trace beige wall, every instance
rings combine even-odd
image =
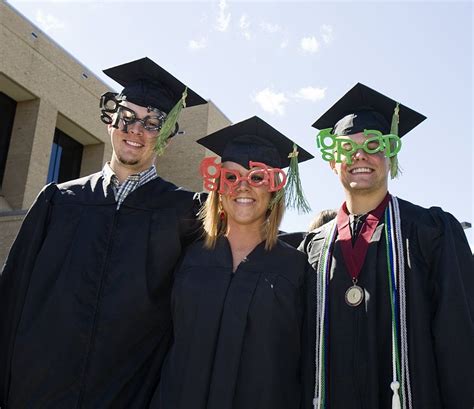
[[[4,1],[0,0],[0,91],[17,101],[17,108],[14,120],[3,183],[0,193],[0,267],[4,260],[26,212],[46,181],[55,127],[61,130],[84,146],[80,175],[83,176],[98,171],[111,156],[112,151],[106,127],[99,119],[99,96],[110,88],[66,51]],[[202,186],[198,173],[199,162],[206,153],[205,149],[196,144],[195,140],[231,123],[211,101],[205,105],[187,108],[181,113],[180,126],[186,133],[175,137],[163,156],[157,160],[158,173],[164,178],[191,190],[201,190]]]

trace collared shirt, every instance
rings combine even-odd
[[[127,196],[139,187],[158,177],[155,166],[153,165],[148,169],[142,172],[128,176],[126,180],[121,185],[117,177],[111,168],[109,163],[106,163],[102,170],[102,175],[104,179],[104,189],[106,189],[109,184],[111,184],[117,204],[117,211]]]

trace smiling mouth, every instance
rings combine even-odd
[[[246,198],[240,197],[239,198],[235,198],[234,201],[239,204],[251,204],[255,202],[255,199],[250,198]]]
[[[350,174],[368,174],[372,173],[374,170],[370,168],[366,167],[357,167],[359,168],[354,168],[349,171]]]
[[[131,146],[137,148],[142,148],[144,145],[137,142],[132,141],[128,140],[122,140],[129,146]]]

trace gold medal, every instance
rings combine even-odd
[[[355,307],[361,304],[364,298],[364,292],[362,288],[354,283],[354,285],[348,288],[345,294],[345,299],[346,303],[350,306]]]

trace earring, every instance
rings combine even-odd
[[[223,209],[221,209],[219,213],[219,217],[222,222],[225,218],[225,213]]]

